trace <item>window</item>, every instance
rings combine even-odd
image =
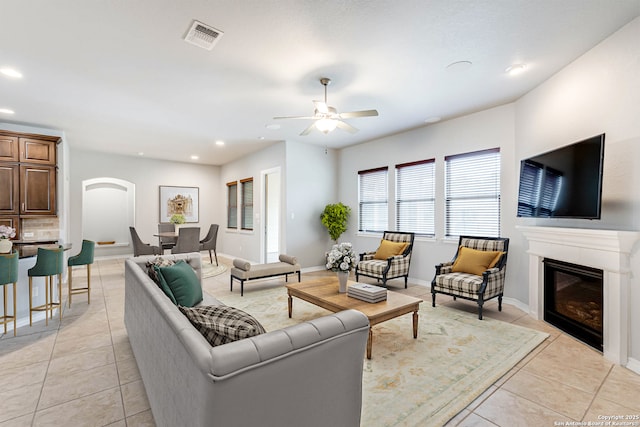
[[[388,210],[387,181],[388,167],[373,169],[358,172],[359,178],[359,231],[370,232],[384,232],[388,227]]]
[[[499,149],[493,149],[445,157],[445,236],[475,235],[490,237],[498,237],[500,232],[500,154]]]
[[[253,230],[253,178],[250,178],[241,180],[241,196],[242,200],[241,211],[241,228],[244,230]]]
[[[413,232],[419,235],[435,235],[435,222],[434,218],[435,204],[435,159],[421,161],[396,165],[396,231]]]
[[[530,160],[527,160],[522,163],[520,178],[520,190],[518,198],[518,216],[531,217],[550,217],[554,214],[560,193],[562,182],[562,173],[551,168]]]
[[[237,191],[238,187],[236,181],[227,183],[228,196],[227,201],[227,228],[237,228],[237,210],[238,206],[237,201]]]

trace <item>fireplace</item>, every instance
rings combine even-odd
[[[603,270],[546,258],[542,261],[544,265],[544,320],[598,350],[603,351]]]
[[[626,367],[629,360],[630,338],[631,334],[630,309],[631,287],[636,285],[631,277],[631,251],[635,243],[640,240],[640,232],[616,230],[606,230],[529,226],[516,226],[522,231],[528,242],[529,268],[529,306],[531,315],[537,319],[544,319],[544,303],[546,295],[544,284],[544,259],[551,259],[602,270],[602,286],[603,290],[602,309],[602,350],[604,358]]]

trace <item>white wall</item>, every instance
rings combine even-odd
[[[459,118],[380,139],[341,150],[339,169],[339,200],[351,207],[352,212],[347,233],[342,240],[352,242],[357,253],[376,249],[382,235],[358,233],[358,171],[388,166],[389,230],[395,229],[395,165],[408,162],[436,158],[436,238],[417,238],[413,250],[410,274],[411,281],[427,284],[432,280],[436,264],[450,260],[455,253],[457,240],[444,239],[444,156],[499,147],[501,154],[502,186],[501,215],[501,235],[509,237],[513,232],[516,203],[515,187],[511,185],[515,173],[513,152],[514,136],[514,112],[513,103]],[[527,290],[508,283],[506,294],[515,298],[527,295]],[[511,281],[509,271],[506,280]]]
[[[264,186],[262,179],[261,172],[273,168],[280,167],[282,172],[281,178],[282,182],[281,187],[281,212],[284,212],[285,201],[287,196],[284,192],[284,183],[287,179],[285,167],[285,144],[283,142],[271,146],[238,160],[225,165],[221,167],[220,190],[220,198],[217,202],[218,211],[221,218],[220,227],[218,235],[218,242],[224,249],[219,251],[234,257],[242,258],[255,262],[260,262],[261,237],[260,233],[262,221],[260,215],[263,198],[262,190]],[[231,229],[227,229],[227,190],[226,183],[253,177],[253,195],[254,229],[250,231]],[[281,224],[280,230],[284,229]]]
[[[219,208],[220,200],[224,200],[225,196],[222,192],[224,185],[220,178],[220,168],[215,166],[155,160],[142,157],[120,156],[75,149],[70,150],[70,219],[71,241],[75,247],[80,247],[82,239],[82,181],[89,179],[107,177],[122,179],[135,184],[135,227],[142,240],[147,243],[158,245],[158,238],[153,236],[158,231],[157,226],[159,219],[159,189],[160,185],[199,187],[199,223],[192,225],[201,227],[201,238],[205,235],[211,223],[224,224],[226,220]],[[132,253],[132,248],[128,246],[123,248],[96,248],[96,256],[103,256]],[[224,247],[218,241],[218,251],[224,251]],[[108,217],[103,221],[109,221]]]
[[[543,84],[516,102],[516,161],[520,159],[605,132],[602,220],[579,220],[530,220],[518,219],[517,224],[628,230],[640,230],[640,18],[637,18],[588,52]],[[631,317],[631,357],[640,361],[640,312],[635,308],[640,306],[640,243],[636,243],[630,267],[632,272],[630,309]],[[513,271],[519,283],[527,283],[528,258],[523,250],[518,250],[508,262],[516,261],[523,267]],[[526,249],[526,243],[519,232],[512,235],[519,248]]]
[[[298,257],[298,260],[303,267],[312,267],[325,266],[325,254],[333,244],[326,229],[321,223],[320,216],[326,205],[341,202],[337,194],[337,154],[335,150],[308,144],[292,141],[288,141],[286,145],[286,163],[287,167],[286,188],[287,195],[286,212],[286,230],[287,252]]]

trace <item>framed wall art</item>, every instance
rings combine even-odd
[[[183,214],[187,223],[195,223],[199,222],[199,187],[164,186],[159,186],[159,218],[160,222],[170,222],[171,215],[178,214]]]

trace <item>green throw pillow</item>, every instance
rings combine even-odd
[[[156,267],[159,271],[159,276],[162,288],[176,305],[191,307],[202,301],[203,297],[201,285],[199,280],[195,272],[188,263],[181,260],[171,266],[165,267]],[[167,293],[167,287],[170,292]]]

